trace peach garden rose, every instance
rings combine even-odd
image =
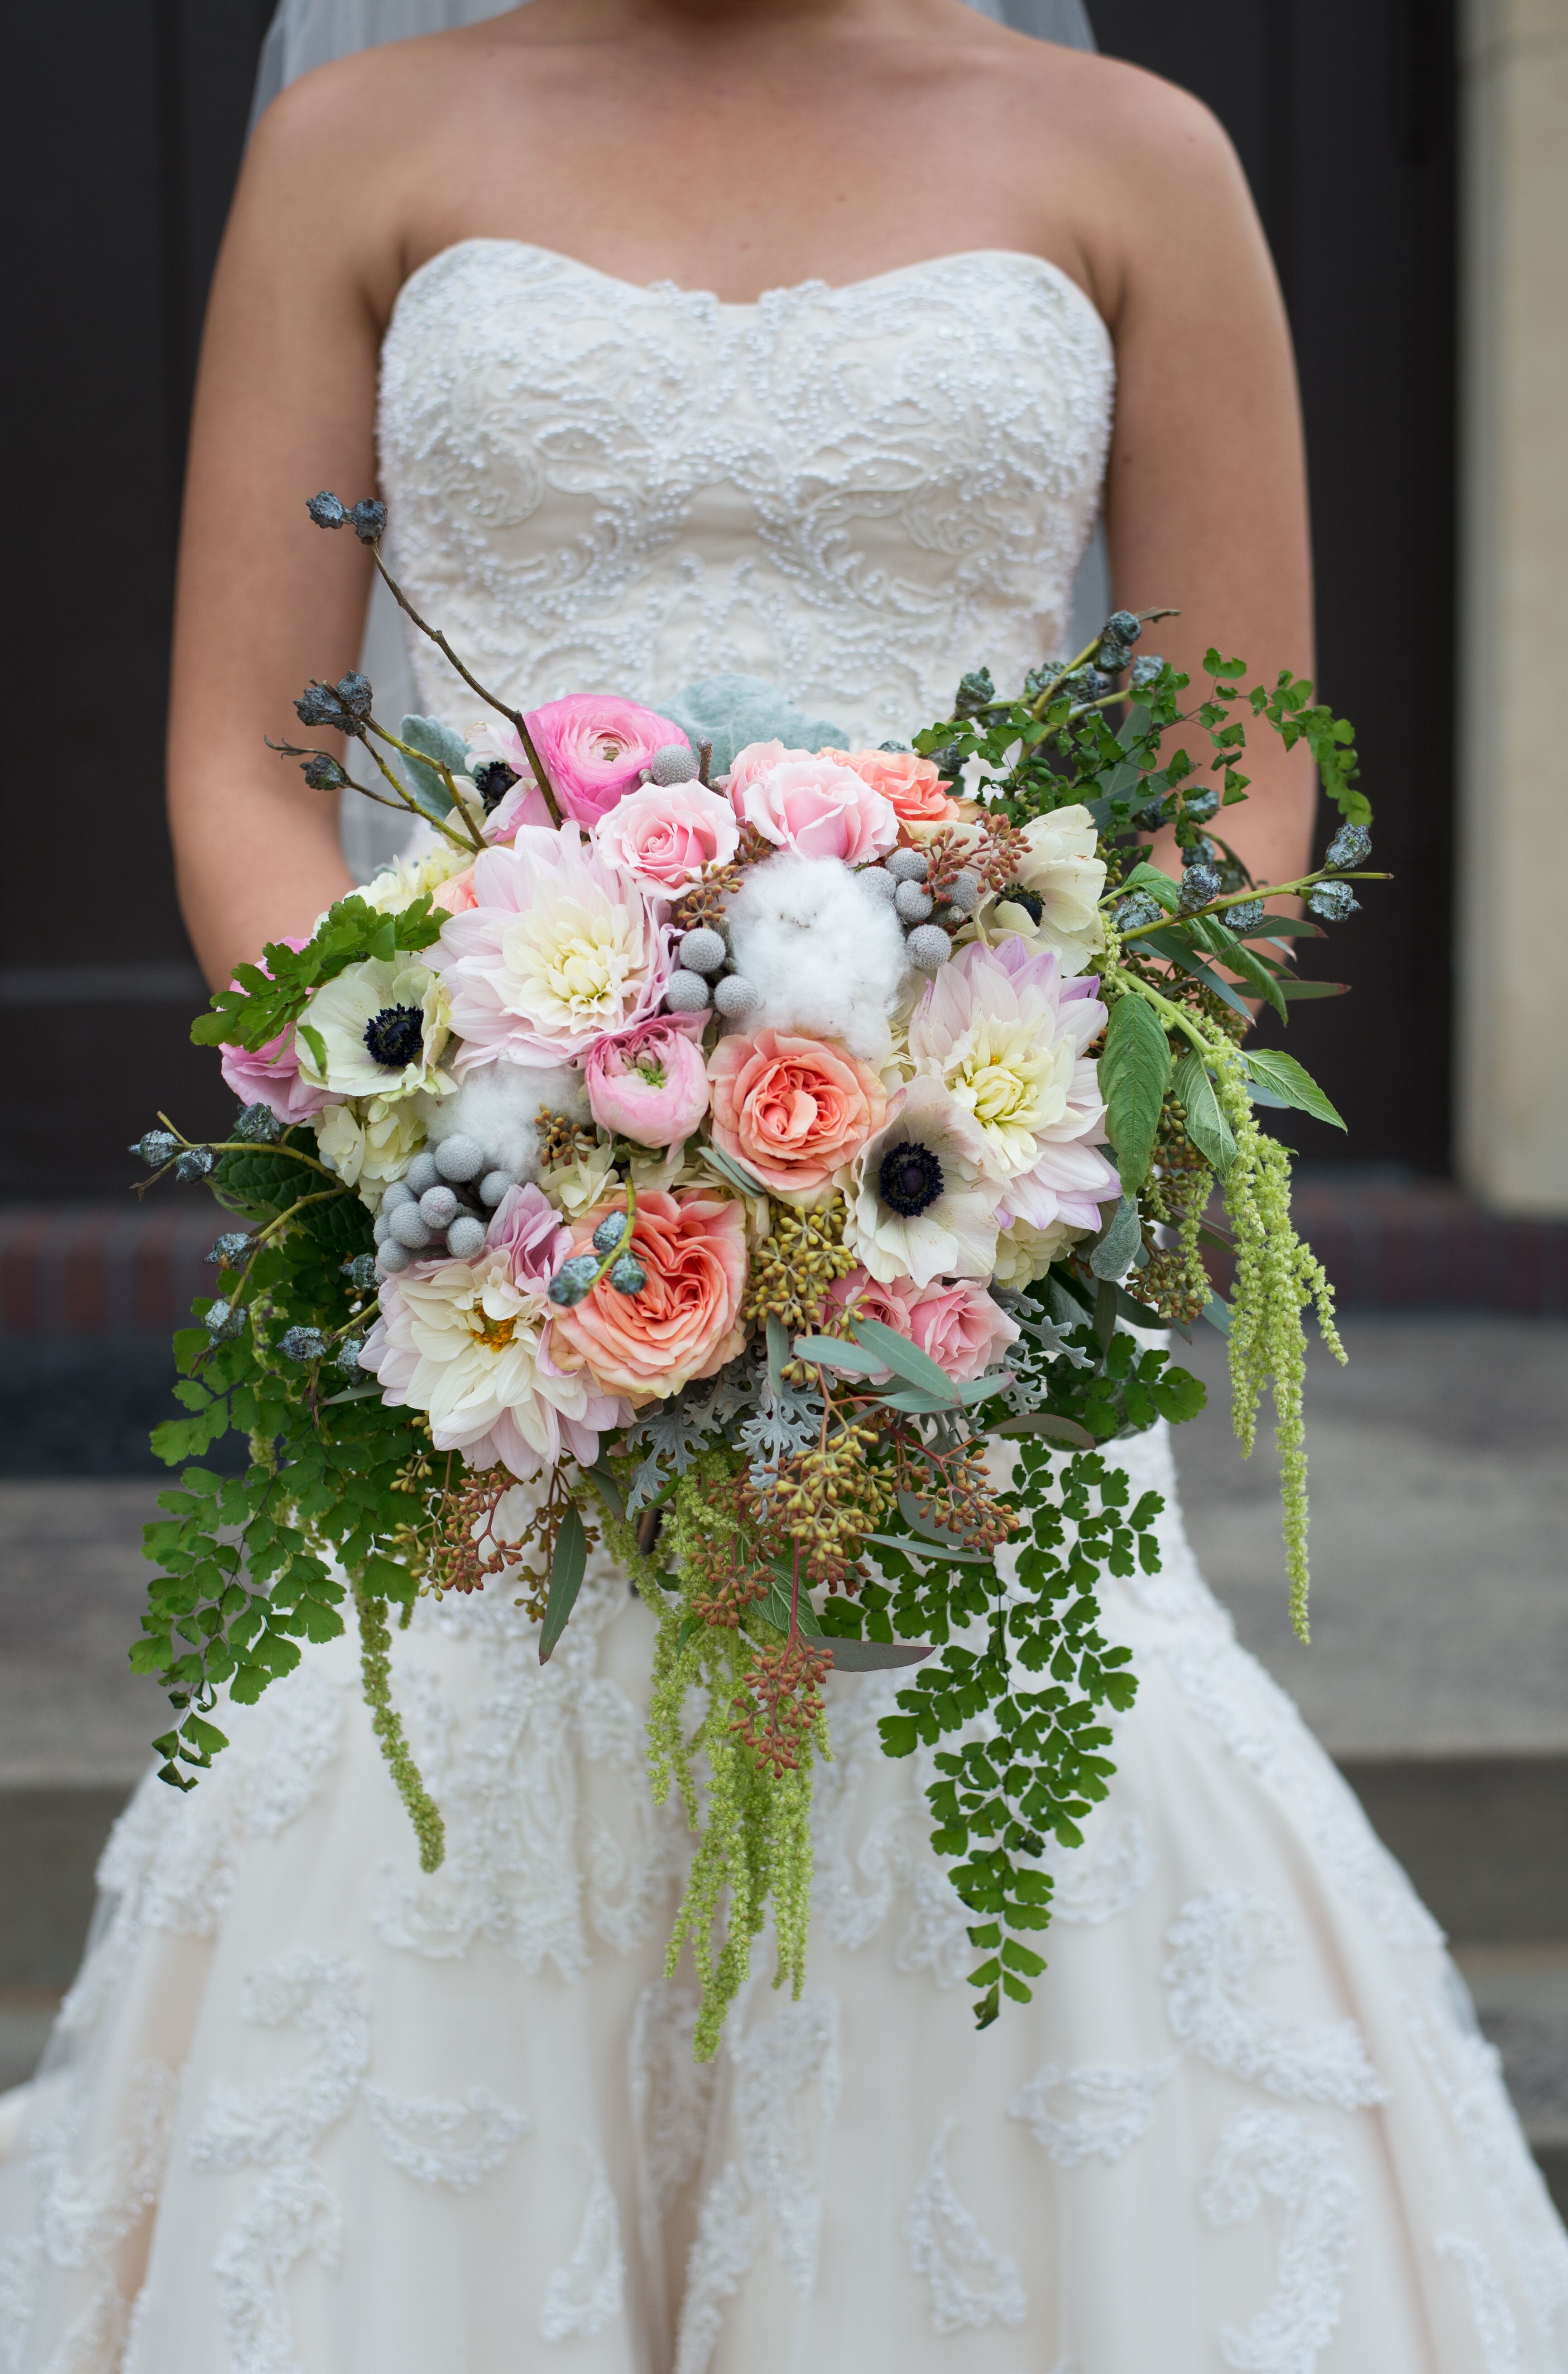
[[[888,1097],[875,1073],[841,1045],[766,1028],[750,1034],[736,1032],[721,1040],[709,1060],[713,1141],[720,1151],[743,1162],[772,1192],[789,1199],[819,1200],[886,1119]]]
[[[946,791],[936,763],[911,751],[884,752],[874,748],[845,753],[842,762],[891,805],[902,833],[911,826],[934,827],[953,821],[961,814],[958,804]]]
[[[631,1251],[645,1274],[645,1285],[634,1295],[621,1294],[604,1278],[582,1302],[556,1313],[551,1342],[552,1357],[564,1371],[584,1369],[601,1392],[643,1401],[671,1397],[690,1381],[710,1376],[743,1349],[744,1334],[738,1317],[747,1272],[744,1206],[699,1189],[678,1192],[649,1191],[638,1197],[633,1216]],[[627,1206],[623,1193],[595,1205],[573,1227],[571,1254],[590,1251],[594,1230],[607,1215]]]

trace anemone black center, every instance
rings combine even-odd
[[[503,760],[494,760],[474,770],[474,780],[478,789],[486,814],[491,814],[509,790],[519,779],[518,774]]]
[[[387,1068],[401,1069],[419,1057],[423,1044],[423,1017],[420,1008],[409,1005],[383,1008],[366,1024],[362,1039],[374,1062]]]
[[[891,1147],[884,1154],[878,1174],[878,1191],[882,1201],[900,1216],[915,1217],[928,1209],[943,1193],[944,1181],[941,1166],[933,1150],[916,1142],[905,1142]]]
[[[1008,887],[1002,895],[1008,900],[1022,907],[1036,927],[1040,924],[1043,912],[1043,902],[1038,895],[1016,885]]]

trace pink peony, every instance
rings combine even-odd
[[[753,745],[739,753],[729,776],[729,796],[737,815],[775,844],[810,857],[831,857],[854,865],[884,854],[898,840],[899,819],[891,803],[831,752],[816,757],[783,752],[775,758],[776,745]]]
[[[910,1305],[908,1332],[913,1342],[937,1362],[954,1382],[968,1382],[998,1362],[1008,1346],[1018,1340],[1020,1331],[980,1283],[961,1281],[952,1284],[933,1284]]]
[[[290,1028],[254,1052],[224,1042],[220,1047],[222,1078],[242,1104],[262,1102],[285,1124],[301,1122],[342,1099],[323,1089],[311,1087],[300,1078],[294,1028]],[[281,944],[297,952],[307,945],[305,938],[287,937]]]
[[[670,1146],[689,1136],[707,1111],[709,1103],[708,1077],[700,1043],[706,1019],[704,1015],[649,1017],[629,1030],[602,1038],[590,1050],[584,1065],[584,1083],[594,1121],[602,1128],[650,1147]]]
[[[651,784],[627,793],[593,829],[593,840],[602,854],[655,895],[673,898],[690,886],[709,865],[728,864],[738,845],[739,829],[730,803],[695,781],[667,787]]]
[[[902,830],[913,825],[931,828],[955,821],[961,814],[960,804],[949,795],[934,761],[911,753],[865,749],[845,754],[842,762],[891,804]]]
[[[786,1198],[820,1199],[835,1174],[848,1165],[887,1117],[887,1096],[876,1074],[842,1046],[766,1027],[751,1034],[736,1031],[720,1040],[708,1063],[713,1099],[712,1138],[717,1149],[747,1165],[771,1191]]]
[[[546,705],[526,714],[527,727],[564,817],[591,827],[638,785],[641,773],[658,748],[674,745],[690,747],[686,735],[672,722],[640,705],[615,696],[575,695]]]
[[[598,1039],[624,1031],[658,1007],[672,967],[667,936],[637,888],[569,827],[560,832],[525,829],[511,850],[492,850],[477,859],[473,869],[474,908],[449,918],[425,960],[442,978],[451,1001],[451,1029],[462,1043],[454,1062],[459,1074],[501,1057],[525,1064],[562,1064],[578,1060]]]
[[[597,1459],[601,1436],[626,1424],[630,1407],[621,1395],[602,1393],[579,1365],[563,1370],[552,1357],[548,1277],[572,1248],[570,1235],[536,1185],[512,1189],[490,1220],[485,1246],[472,1263],[443,1257],[416,1263],[381,1285],[379,1318],[360,1354],[360,1364],[377,1376],[388,1404],[424,1410],[437,1451],[458,1451],[476,1469],[502,1464],[521,1478],[570,1456],[586,1466]]]

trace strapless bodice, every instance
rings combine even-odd
[[[959,673],[985,660],[1004,684],[1060,649],[1074,572],[1099,507],[1115,377],[1109,333],[1084,292],[1045,259],[1003,250],[945,256],[839,288],[814,281],[737,306],[666,283],[640,288],[527,243],[470,239],[434,256],[401,290],[383,350],[379,423],[383,488],[393,512],[392,546],[412,598],[486,683],[522,706],[581,690],[616,690],[654,701],[695,679],[731,668],[764,677],[867,740],[899,737],[948,709]],[[430,645],[419,643],[414,660],[422,706],[461,726],[476,704]]]

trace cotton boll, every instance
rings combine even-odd
[[[907,968],[902,930],[891,906],[868,899],[850,869],[834,858],[809,858],[786,851],[750,870],[727,908],[735,967],[758,991],[758,1002],[746,1017],[747,1028],[771,1027],[838,1041],[873,1065],[886,1062],[892,1047],[890,1022]]]
[[[586,1126],[592,1120],[581,1076],[572,1066],[527,1066],[501,1060],[470,1070],[454,1094],[440,1099],[419,1099],[438,1170],[444,1170],[441,1153],[445,1143],[462,1136],[471,1141],[477,1158],[463,1175],[471,1180],[500,1169],[520,1182],[537,1181],[540,1169],[536,1118],[541,1107]]]

